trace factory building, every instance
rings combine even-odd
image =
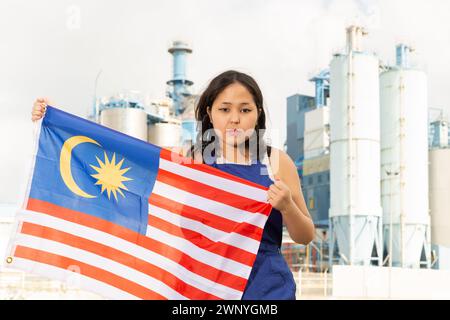
[[[304,158],[304,128],[305,118],[304,114],[308,111],[315,109],[314,97],[298,94],[287,97],[287,115],[286,150],[287,153],[294,161],[299,168]]]
[[[287,97],[287,131],[286,150],[297,165],[305,200],[317,230],[317,238],[306,248],[300,247],[297,251],[298,259],[292,251],[285,250],[290,261],[301,261],[304,269],[320,270],[329,269],[334,265],[359,265],[394,266],[406,268],[421,268],[450,269],[450,206],[448,195],[450,191],[450,158],[448,121],[442,117],[429,120],[428,113],[430,109],[427,102],[427,77],[423,71],[412,66],[409,61],[410,47],[400,43],[396,48],[396,64],[392,66],[382,65],[376,56],[363,50],[361,45],[365,30],[359,27],[349,27],[347,31],[347,48],[345,53],[334,55],[329,67],[311,79],[316,85],[315,97],[298,94]]]
[[[167,99],[145,101],[137,94],[126,93],[106,98],[96,99],[90,119],[97,119],[100,124],[153,144],[166,148],[180,147],[189,143],[196,134],[196,125],[194,111],[194,104],[198,97],[190,92],[190,88],[193,84],[192,80],[188,80],[186,75],[187,55],[192,53],[192,49],[185,43],[181,41],[174,41],[172,47],[167,50],[173,57],[173,69],[172,79],[167,82],[168,88],[166,93]]]

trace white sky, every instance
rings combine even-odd
[[[39,96],[49,96],[56,106],[85,118],[93,98],[95,76],[102,70],[97,89],[98,96],[107,96],[128,90],[137,90],[156,99],[164,97],[166,87],[165,82],[171,78],[172,59],[167,50],[173,40],[181,39],[190,43],[194,51],[188,58],[188,78],[194,82],[193,93],[200,92],[215,75],[228,69],[236,69],[251,74],[259,83],[264,95],[272,128],[280,130],[280,139],[274,143],[281,146],[285,138],[286,97],[296,93],[313,94],[313,84],[307,81],[310,77],[328,65],[333,53],[341,51],[345,45],[345,27],[357,22],[369,29],[369,35],[362,43],[365,49],[378,55],[383,62],[395,62],[395,45],[402,41],[415,47],[417,53],[413,59],[427,72],[429,79],[429,106],[449,108],[450,92],[447,81],[450,74],[450,1],[446,0],[223,0],[153,0],[131,1],[0,0],[0,138],[0,203],[20,203],[29,171],[29,157],[32,152],[32,126],[30,112],[33,100]]]

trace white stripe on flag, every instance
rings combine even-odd
[[[261,228],[263,228],[268,217],[263,214],[250,212],[227,205],[218,201],[211,200],[185,191],[156,180],[154,186],[152,193],[168,198],[175,201],[213,214],[240,223],[245,222]]]
[[[84,275],[75,273],[72,271],[64,269],[54,266],[18,257],[14,257],[11,267],[19,269],[29,273],[38,274],[38,275],[63,282],[68,281],[79,285],[79,287],[73,287],[79,289],[88,290],[102,296],[110,299],[131,300],[139,299],[137,297],[104,282],[91,278]]]
[[[29,211],[22,211],[18,219],[55,229],[102,244],[132,255],[138,258],[155,265],[177,276],[181,280],[203,291],[214,295],[224,299],[234,299],[241,296],[241,292],[236,290],[212,281],[187,269],[181,265],[159,254],[140,246],[107,233],[78,224],[37,212]],[[198,260],[206,264],[211,265],[208,260],[203,258]],[[230,273],[237,275],[234,271]]]
[[[149,204],[149,214],[182,228],[188,229],[199,233],[211,240],[215,242],[221,242],[247,251],[254,254],[258,251],[260,242],[253,239],[234,232],[229,233],[209,226],[201,222],[184,217],[154,205]]]
[[[185,239],[178,237],[172,235],[159,229],[149,226],[148,225],[147,234],[148,237],[173,247],[189,255],[195,259],[209,264],[214,267],[247,279],[251,271],[251,267],[216,254],[200,248],[189,241]]]
[[[115,274],[119,276],[149,289],[169,299],[176,299],[185,300],[186,298],[162,282],[156,279],[138,271],[114,261],[81,249],[80,249],[54,241],[25,234],[18,234],[15,244],[35,249],[40,250],[70,258],[98,268]]]
[[[262,202],[267,202],[267,191],[235,181],[218,176],[213,175],[208,173],[178,164],[161,158],[159,167],[165,170],[179,175],[183,177],[191,179],[213,187],[222,189],[223,190],[240,196],[244,196],[251,199]]]

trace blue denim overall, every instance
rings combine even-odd
[[[242,297],[243,300],[280,300],[295,299],[296,285],[292,274],[280,250],[282,239],[282,216],[280,212],[273,208],[265,225],[261,242],[257,256]],[[215,162],[210,165],[221,170],[248,180],[261,185],[268,187],[273,183],[268,174],[267,165],[257,161],[249,165],[243,164],[226,163],[220,164]]]

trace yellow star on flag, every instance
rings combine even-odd
[[[90,175],[98,180],[94,185],[101,185],[101,194],[107,189],[108,199],[110,199],[111,191],[118,202],[117,195],[117,191],[124,197],[125,197],[121,189],[128,190],[122,182],[132,180],[134,180],[123,175],[131,168],[130,167],[121,169],[124,159],[122,159],[119,163],[115,164],[115,154],[114,152],[111,160],[109,160],[105,151],[104,156],[105,158],[103,163],[96,155],[96,158],[100,167],[97,167],[93,165],[89,165],[98,173]]]

